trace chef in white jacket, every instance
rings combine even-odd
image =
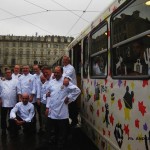
[[[39,91],[37,86],[36,98],[37,99],[35,103],[34,104],[35,108],[37,112],[38,116],[37,120],[39,121],[39,125],[40,129],[39,127],[39,133],[43,132],[42,131],[42,125],[43,127],[42,122],[42,117],[41,110],[41,106],[38,102],[38,100],[40,96],[40,91]],[[33,69],[34,73],[35,81],[37,85],[38,86],[42,86],[41,85],[40,77],[43,75],[42,73],[39,65],[38,64],[34,64],[36,65],[33,65]]]
[[[63,56],[63,66],[64,64],[63,69],[63,76],[66,77],[64,76],[68,76],[72,79],[71,82],[76,85],[77,85],[76,73],[75,69],[70,63],[70,57],[66,56]],[[71,127],[75,127],[78,123],[78,110],[77,101],[75,101],[70,104],[69,105],[69,117],[70,117],[72,121],[71,123]]]
[[[20,71],[20,66],[19,65],[15,65],[14,68],[14,72],[12,74],[12,78],[14,78],[18,80],[19,77],[21,76]]]
[[[39,117],[39,119],[40,123],[39,121],[40,126],[39,133],[43,133],[43,132],[45,129],[46,124],[45,126],[46,120],[45,116],[46,100],[46,93],[48,92],[47,88],[49,84],[49,83],[53,78],[53,73],[51,72],[51,68],[47,66],[44,66],[42,69],[42,74],[44,74],[40,76],[40,79],[38,83],[37,81],[37,104],[40,108],[41,113],[41,117]],[[44,78],[44,82],[42,85],[42,81]],[[36,67],[35,65],[34,69]]]
[[[77,85],[76,77],[76,73],[75,69],[70,63],[70,58],[68,56],[64,56],[63,59],[63,66],[64,64],[63,69],[63,76],[68,76],[73,80],[71,82],[76,85]]]
[[[22,101],[17,103],[13,109],[11,110],[10,115],[10,121],[12,128],[11,128],[13,133],[17,132],[17,127],[19,126],[23,126],[23,129],[24,133],[31,133],[33,128],[32,129],[33,123],[33,121],[32,121],[35,114],[34,106],[33,104],[29,102],[29,95],[27,93],[23,93],[25,94],[22,94]]]
[[[23,73],[19,78],[18,84],[17,86],[17,90],[19,97],[19,101],[23,100],[22,99],[22,94],[24,93],[28,93],[29,95],[29,101],[33,103],[37,102],[36,101],[35,95],[36,93],[36,84],[35,77],[31,74],[29,72],[29,67],[30,66],[26,65],[24,66],[23,67]]]
[[[22,101],[22,94],[24,93],[28,93],[29,97],[29,103],[30,101],[33,105],[34,103],[35,105],[36,101],[37,85],[34,75],[30,74],[29,71],[29,67],[28,65],[24,65],[23,68],[23,73],[19,78],[19,80],[17,86],[17,90],[19,98],[19,101]],[[33,127],[36,133],[36,114],[33,119],[34,121],[33,120],[34,124],[34,127]]]
[[[76,100],[76,99],[80,93],[80,89],[75,85],[71,83],[67,86],[63,85],[64,77],[62,76],[63,72],[63,68],[59,66],[58,65],[55,69],[54,73],[55,79],[50,82],[49,84],[49,88],[50,96],[46,106],[48,113],[48,133],[50,133],[49,136],[49,141],[52,146],[56,146],[57,144],[57,149],[63,149],[65,144],[69,122],[68,103],[69,103]],[[57,142],[56,140],[57,138]],[[70,87],[72,88],[69,88]]]
[[[8,126],[7,125],[7,114],[11,112],[9,111],[14,107],[17,102],[17,80],[12,78],[12,73],[10,69],[7,69],[5,73],[6,74],[5,79],[6,80],[2,80],[0,84],[0,99],[1,115],[1,123],[2,135],[6,135],[6,130]],[[11,128],[10,125],[9,128]]]

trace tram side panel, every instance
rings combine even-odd
[[[149,37],[150,33],[149,29],[149,13],[150,7],[145,5],[146,0],[126,1],[123,9],[121,8],[118,12],[116,5],[109,8],[115,8],[116,14],[112,18],[112,28],[109,28],[111,23],[108,25],[109,31],[111,32],[112,40],[112,49],[109,44],[108,61],[108,69],[107,78],[91,79],[89,73],[86,77],[82,77],[86,70],[83,63],[87,61],[83,59],[83,56],[81,56],[82,60],[81,75],[81,86],[82,90],[81,99],[81,106],[80,110],[81,114],[82,128],[85,132],[90,138],[97,146],[101,150],[119,150],[117,149],[126,150],[150,150],[150,145],[149,141],[150,137],[150,120],[149,122],[150,114],[150,84],[148,68],[149,62],[150,52],[149,54],[150,47],[149,43],[150,39]],[[131,56],[135,56],[137,54],[136,52],[132,53],[133,49],[134,48],[130,46],[137,41],[143,41],[144,51],[146,67],[141,65],[139,60],[136,59],[137,62],[128,62]],[[120,58],[121,63],[123,59],[123,67],[124,71],[122,73],[122,70],[118,71],[117,69],[120,64],[117,63],[117,59],[115,60],[112,56],[113,62],[111,62],[110,53],[112,50],[116,58]],[[98,33],[101,37],[101,31],[107,31],[107,23],[106,23],[95,30],[91,36],[96,37]],[[90,57],[94,60],[96,54],[103,56],[102,51],[106,52],[104,47],[100,47],[102,52],[96,51],[94,55],[93,53]],[[84,47],[88,47],[88,39],[87,34],[83,43]],[[128,74],[132,66],[134,73]],[[115,70],[110,70],[112,63]],[[89,55],[82,51],[82,55]],[[98,20],[103,20],[101,16]],[[146,71],[141,72],[141,68]],[[114,75],[118,78],[113,79]],[[110,31],[113,27],[113,32]],[[103,41],[101,45],[105,44]],[[118,1],[118,3],[122,2],[123,1]],[[93,22],[92,27],[95,22]],[[107,43],[110,44],[110,41]],[[93,48],[96,50],[96,47]],[[89,49],[85,48],[87,50]]]
[[[84,129],[85,133],[87,133],[97,146],[101,149],[114,149],[133,150],[137,149],[139,150],[148,148],[149,142],[150,124],[149,120],[150,116],[149,110],[150,106],[149,102],[150,100],[150,80],[113,80],[109,75],[106,80],[92,79],[87,79],[82,81],[83,85],[82,86],[82,97],[81,106],[82,126]],[[95,91],[99,91],[99,95],[96,100],[96,98]]]

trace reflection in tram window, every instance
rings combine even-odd
[[[106,57],[107,59],[107,53],[102,53],[104,54],[101,54],[92,58],[92,76],[105,76],[107,73],[107,66],[106,63],[107,65],[106,59],[107,61]]]
[[[107,48],[108,44],[107,41],[108,43],[107,28],[107,23],[104,23],[103,26],[101,26],[94,31],[91,36],[91,45],[90,49],[91,65],[91,76],[93,76],[93,79],[95,75],[96,77],[97,78],[106,77],[107,73]]]
[[[112,29],[113,27],[112,34],[112,41],[113,45],[129,38],[137,35],[148,30],[150,30],[150,6],[146,5],[145,4],[146,0],[137,0],[128,7],[113,17],[112,24]]]
[[[114,69],[115,67],[114,73],[117,77],[119,75],[131,76],[150,75],[149,72],[150,55],[149,51],[150,43],[150,39],[147,35],[146,37],[142,38],[123,45],[114,49],[113,59],[114,61]]]

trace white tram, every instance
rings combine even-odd
[[[90,138],[97,146],[101,150],[150,150],[150,74],[150,5],[148,0],[117,0],[101,14],[67,47],[73,64],[76,70],[78,78],[78,82],[82,90],[80,105],[80,109],[82,128]]]

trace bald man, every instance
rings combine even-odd
[[[10,132],[13,134],[17,133],[17,130],[19,126],[23,126],[23,131],[26,135],[26,133],[31,133],[31,132],[33,128],[33,121],[32,121],[35,114],[34,106],[33,104],[29,102],[29,94],[27,93],[23,93],[22,96],[22,101],[17,103],[13,109],[11,110],[10,115],[10,119],[11,127],[12,127]]]

